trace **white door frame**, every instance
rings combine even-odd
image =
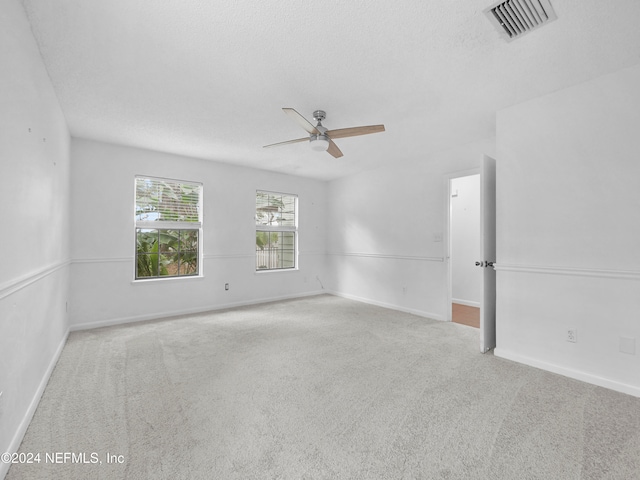
[[[451,186],[451,180],[457,178],[481,174],[481,167],[445,174],[444,179],[445,186],[444,191],[446,196],[445,201],[445,233],[444,237],[445,249],[446,277],[446,291],[447,291],[445,308],[446,313],[445,318],[446,321],[452,321],[452,312],[451,308],[452,300],[452,286],[451,241],[451,212],[452,214],[451,197],[452,193]]]

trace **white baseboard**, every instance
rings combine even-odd
[[[42,378],[25,414],[6,451],[9,453],[13,453],[17,452],[20,446],[33,417],[53,371],[66,343],[69,334],[69,330],[67,330],[57,348],[49,364],[45,373]],[[11,464],[9,463],[0,462],[0,479],[4,478],[8,472]]]
[[[414,309],[406,308],[396,305],[369,299],[339,292],[328,290],[326,293],[348,299],[385,308],[415,315],[439,321],[446,321],[444,316],[430,312]]]
[[[324,290],[289,295],[257,299],[252,300],[205,306],[192,309],[185,309],[140,315],[127,317],[115,318],[106,320],[76,324],[70,326],[70,331],[78,331],[130,323],[194,314],[252,305],[271,302],[325,294],[330,293]]]
[[[454,303],[472,307],[480,308],[481,304],[482,303],[474,301],[459,299],[453,298],[451,299],[452,303]]]
[[[630,385],[605,378],[582,371],[542,361],[498,348],[494,349],[495,356],[527,365],[561,375],[574,379],[637,397],[640,397],[640,387]]]

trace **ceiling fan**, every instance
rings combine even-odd
[[[264,146],[263,148],[267,148],[306,141],[310,143],[312,150],[317,151],[326,151],[334,157],[338,158],[344,155],[333,141],[333,139],[364,135],[385,131],[384,125],[379,125],[363,126],[331,130],[327,130],[321,123],[326,117],[326,112],[322,110],[317,110],[313,112],[313,117],[317,122],[316,127],[293,108],[283,108],[283,111],[306,130],[310,135],[306,137],[277,143]]]

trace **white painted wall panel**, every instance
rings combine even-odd
[[[72,139],[72,272],[71,289],[73,294],[70,311],[72,328],[80,328],[211,309],[322,292],[321,282],[325,275],[326,225],[326,182],[144,150],[78,139]],[[144,175],[199,182],[203,183],[203,278],[134,282],[134,175]],[[299,271],[255,273],[255,190],[264,190],[297,194],[299,201]],[[224,291],[224,283],[230,283],[230,291]]]
[[[6,0],[0,10],[0,125],[0,208],[3,228],[0,240],[3,262],[0,271],[0,438],[0,452],[14,451],[18,448],[67,333],[66,301],[68,297],[69,239],[69,138],[68,129],[20,1]],[[9,465],[0,463],[0,479]]]
[[[494,139],[488,139],[424,157],[418,160],[397,165],[390,158],[389,166],[336,180],[329,183],[329,227],[332,231],[328,240],[330,275],[329,289],[338,294],[443,320],[447,318],[447,259],[446,217],[448,208],[446,175],[477,168],[480,164],[483,154],[494,155]]]
[[[534,364],[544,364],[551,369],[602,384],[640,395],[640,356],[619,353],[619,336],[640,338],[640,192],[638,180],[640,176],[640,66],[636,66],[500,111],[497,124],[498,282],[497,354]],[[565,342],[566,328],[578,328],[578,343]]]

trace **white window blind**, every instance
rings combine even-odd
[[[174,222],[201,223],[201,213],[200,200],[202,185],[198,183],[185,182],[145,177],[136,177],[136,193],[135,216],[136,222]]]

